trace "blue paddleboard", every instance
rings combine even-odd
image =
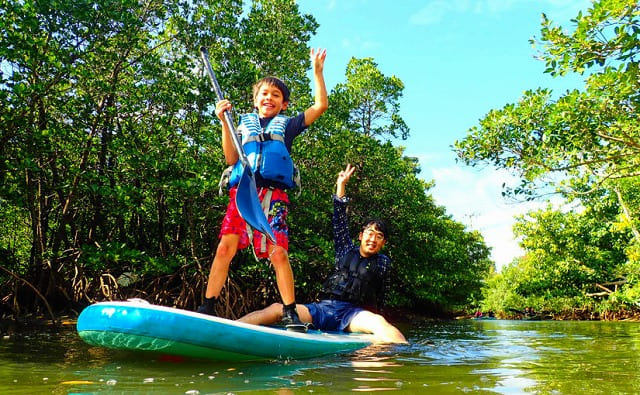
[[[101,302],[89,306],[82,311],[77,322],[77,332],[85,342],[95,346],[136,351],[151,351],[169,355],[225,361],[257,360],[264,359],[301,359],[330,354],[350,352],[372,344],[369,335],[341,333],[328,333],[311,330],[306,333],[291,332],[279,328],[247,324],[235,321],[184,310],[150,304],[142,299],[116,302]]]

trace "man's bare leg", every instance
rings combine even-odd
[[[373,334],[375,341],[383,343],[401,343],[405,344],[408,342],[404,336],[396,327],[392,325],[382,316],[365,310],[355,315],[346,330],[350,332],[360,332]]]
[[[263,309],[254,311],[238,319],[239,322],[257,325],[271,325],[281,320],[283,313],[283,305],[280,303],[275,303]],[[312,319],[306,306],[301,304],[297,304],[296,309],[302,322],[311,323]]]

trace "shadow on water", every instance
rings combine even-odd
[[[569,394],[584,393],[640,393],[640,323],[526,321],[469,321],[424,322],[402,329],[411,343],[407,345],[383,345],[373,346],[348,354],[306,360],[222,363],[171,358],[157,354],[133,353],[89,346],[80,340],[72,326],[61,330],[45,329],[15,333],[0,341],[0,393],[23,394],[43,393],[64,394],[147,394],[306,393],[340,393],[390,391],[405,393],[493,393],[504,394],[537,393]]]

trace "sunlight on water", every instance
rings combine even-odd
[[[640,323],[532,321],[477,321],[423,322],[411,328],[402,327],[411,344],[398,346],[386,345],[372,346],[349,354],[306,360],[222,363],[189,360],[152,353],[132,353],[89,346],[80,340],[72,327],[61,330],[40,329],[33,331],[13,333],[0,339],[0,393],[23,394],[41,393],[70,394],[174,393],[179,394],[243,393],[348,393],[353,392],[444,393],[485,393],[508,394],[535,393],[553,394],[614,393],[640,393]]]

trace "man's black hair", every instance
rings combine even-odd
[[[272,76],[268,76],[263,78],[255,83],[253,86],[253,98],[255,99],[258,93],[258,90],[262,84],[272,85],[278,88],[282,93],[284,102],[289,102],[290,97],[290,93],[289,89],[285,83],[281,80],[276,77]]]
[[[387,226],[385,222],[383,220],[375,218],[370,218],[372,219],[367,219],[364,223],[362,227],[362,232],[368,228],[370,227],[374,227],[375,229],[383,234],[385,240],[387,239],[388,233]]]

